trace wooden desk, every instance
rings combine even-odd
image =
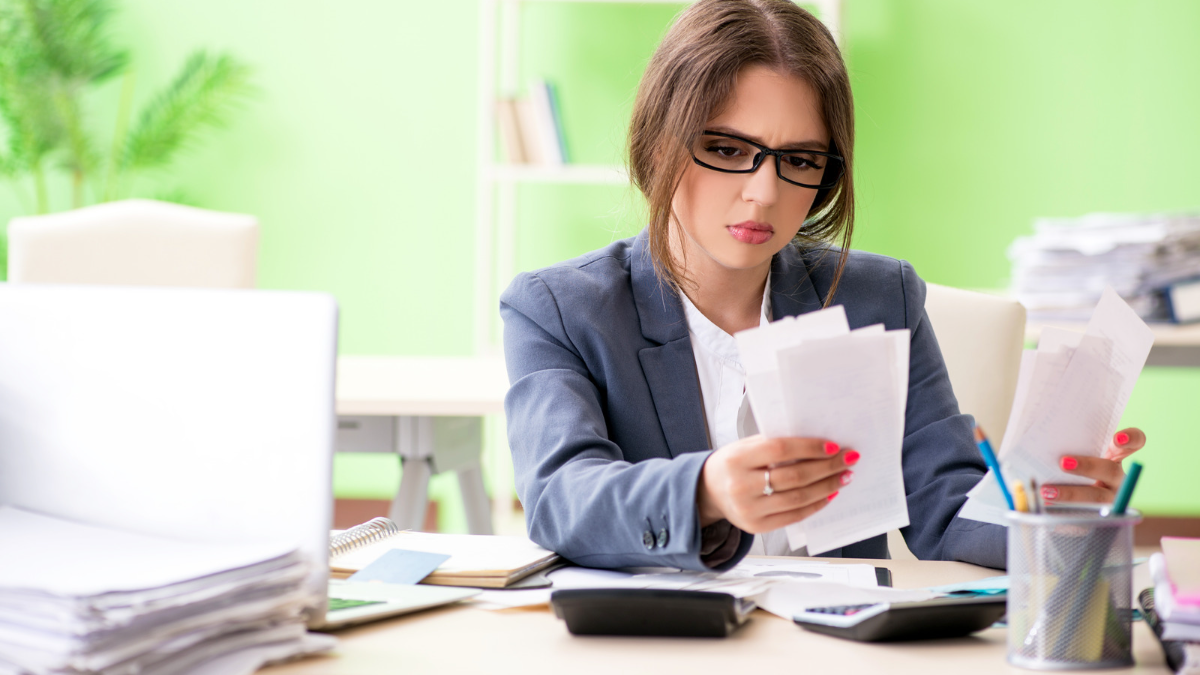
[[[483,438],[483,416],[502,413],[508,378],[502,358],[488,358],[343,356],[338,359],[336,405],[339,421],[336,448],[343,452],[395,452],[403,466],[401,483],[388,515],[404,528],[421,529],[425,517],[429,479],[435,472],[456,471],[471,534],[492,534],[491,512],[480,467]]]
[[[573,637],[547,609],[488,611],[461,604],[339,632],[340,647],[332,656],[318,657],[266,669],[266,675],[436,673],[483,673],[525,675],[586,675],[690,673],[701,675],[736,675],[740,673],[903,674],[965,673],[969,675],[1030,672],[1006,664],[1006,630],[993,628],[963,639],[875,645],[848,641],[804,631],[791,622],[757,610],[749,623],[728,639],[626,638]],[[846,560],[838,562],[882,563],[893,570],[894,584],[901,588],[929,586],[994,576],[996,571],[959,563],[940,562]],[[1159,644],[1143,622],[1134,626],[1135,668],[1117,671],[1074,671],[1168,674]],[[1146,580],[1143,564],[1134,588],[1143,588]]]
[[[1146,365],[1168,367],[1200,367],[1200,323],[1186,324],[1149,323],[1148,325],[1154,333],[1154,343]],[[1026,327],[1026,342],[1036,344],[1042,329],[1048,326],[1083,332],[1087,325],[1083,323],[1028,323]]]

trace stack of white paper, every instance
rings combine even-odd
[[[1111,288],[1105,289],[1084,333],[1052,328],[1043,329],[1037,349],[1023,352],[1014,400],[999,456],[1002,471],[1008,481],[1036,479],[1039,484],[1091,484],[1090,480],[1062,471],[1058,464],[1063,455],[1101,456],[1108,446],[1154,341],[1153,332]],[[960,516],[1003,525],[1006,504],[994,476],[989,472],[970,493]]]
[[[758,429],[767,437],[811,437],[828,439],[862,454],[854,469],[853,481],[824,509],[805,520],[787,527],[788,543],[794,551],[805,545],[812,556],[910,524],[902,476],[901,457],[908,382],[909,330],[885,331],[881,324],[850,331],[844,308],[838,306],[786,319],[736,334],[742,362],[746,370],[746,387]]]
[[[1200,277],[1200,215],[1149,215],[1100,213],[1069,219],[1039,219],[1034,222],[1034,235],[1016,239],[1007,252],[1012,264],[1012,290],[1034,321],[1086,320],[1105,287],[1111,286],[1145,319],[1168,319],[1162,291],[1174,282]]]
[[[249,673],[266,662],[331,648],[328,638],[307,635],[302,614],[310,599],[303,585],[308,566],[297,551],[270,544],[229,545],[179,541],[84,525],[7,507],[0,507],[0,673],[89,673],[155,675],[204,672]]]
[[[655,571],[640,573],[567,567],[549,573],[552,588],[514,591],[485,591],[471,601],[475,606],[487,609],[507,609],[548,603],[553,590],[584,588],[632,588],[690,590],[725,593],[741,598],[752,598],[763,609],[788,619],[807,607],[833,606],[881,601],[914,601],[935,597],[935,593],[925,589],[901,591],[879,586],[875,567],[865,564],[831,564],[826,562],[792,559],[749,557],[727,572]]]

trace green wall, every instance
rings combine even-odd
[[[952,0],[846,0],[848,59],[856,99],[861,220],[855,246],[911,260],[924,279],[953,286],[991,288],[1005,285],[1009,265],[1003,251],[1015,236],[1028,233],[1035,216],[1073,216],[1096,211],[1152,212],[1200,207],[1200,86],[1200,4],[1189,0],[1126,2],[1110,0],[1010,0],[1004,3]],[[1146,429],[1150,443],[1136,458],[1147,466],[1133,505],[1158,515],[1200,515],[1200,495],[1192,487],[1200,471],[1200,457],[1187,420],[1200,402],[1200,370],[1149,368],[1143,372],[1123,420]]]
[[[140,183],[141,195],[181,194],[200,206],[258,214],[262,223],[260,286],[332,291],[342,304],[342,353],[462,355],[471,351],[477,3],[362,0],[351,2],[124,0],[114,34],[134,49],[139,101],[167,81],[194,47],[229,49],[255,66],[261,93],[230,128],[206,138],[165,180]],[[845,41],[857,105],[859,218],[855,247],[910,259],[925,278],[952,286],[995,288],[1006,283],[1005,246],[1038,215],[1067,216],[1098,210],[1151,211],[1200,207],[1200,126],[1194,122],[1200,105],[1200,4],[1189,0],[1008,0],[846,0]],[[624,129],[641,69],[678,6],[527,2],[523,16],[523,77],[546,76],[559,84],[570,151],[579,162],[616,162],[621,156]],[[1187,488],[1200,469],[1185,420],[1200,398],[1200,371],[1147,369],[1125,416],[1148,431],[1152,444],[1139,456],[1148,467],[1134,504],[1155,513],[1200,515],[1200,496]],[[526,270],[570,257],[636,232],[641,221],[639,200],[626,187],[522,187],[516,267]],[[389,457],[340,456],[335,487],[341,496],[388,496],[399,474]],[[494,486],[508,486],[512,472],[500,440],[502,420],[491,420],[487,470]],[[460,528],[452,480],[438,479],[433,492],[446,500],[444,525]],[[110,127],[115,86],[97,96],[97,128]],[[14,198],[0,190],[0,222],[21,211]]]

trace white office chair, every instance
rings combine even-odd
[[[12,282],[204,287],[217,288],[251,288],[255,286],[258,233],[257,218],[247,215],[212,211],[150,200],[123,200],[50,215],[14,218],[8,224],[8,280]]]
[[[973,415],[977,422],[987,433],[994,447],[998,450],[1004,435],[1016,387],[1024,341],[1026,309],[1016,300],[927,283],[926,311],[938,340],[961,412]]]
[[[1026,315],[1025,308],[1015,300],[933,284],[927,284],[926,310],[946,363],[950,380],[961,412],[972,415],[988,435],[993,446],[998,450],[1004,434],[1015,392],[1023,347]],[[893,558],[904,558],[912,556],[897,530],[889,533],[889,546]]]

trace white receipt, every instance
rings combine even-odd
[[[879,325],[851,332],[841,305],[736,334],[746,371],[747,392],[759,430],[768,437],[822,437],[859,452],[863,458],[854,466],[854,480],[840,491],[839,496],[820,512],[786,528],[789,545],[793,550],[806,545],[811,556],[909,525],[901,465],[901,452],[908,381],[909,330],[886,331]]]
[[[1037,350],[1027,350],[1023,355],[1013,405],[999,457],[1003,473],[1008,481],[1034,479],[1043,484],[1088,484],[1092,481],[1060,470],[1058,463],[1062,455],[1101,456],[1116,428],[1153,343],[1153,332],[1111,288],[1106,288],[1084,333],[1048,328],[1044,330]],[[968,501],[959,516],[1003,525],[1005,503],[991,471],[968,494]]]
[[[664,571],[641,573],[573,567],[560,568],[547,574],[553,586],[547,589],[484,591],[472,599],[471,603],[477,608],[499,610],[547,604],[553,590],[580,588],[635,588],[689,590],[727,593],[740,598],[765,598],[774,588],[795,586],[792,590],[776,592],[766,609],[789,619],[804,606],[864,603],[864,593],[879,586],[874,566],[866,564],[832,564],[826,561],[749,556],[732,569],[724,572]]]

